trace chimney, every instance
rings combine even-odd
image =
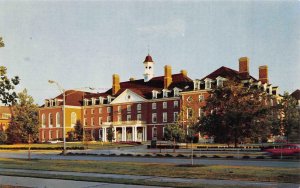
[[[113,79],[112,90],[112,95],[114,95],[119,91],[120,87],[120,79],[118,74],[113,74],[112,79]]]
[[[266,65],[262,66],[260,66],[259,69],[259,82],[260,80],[262,84],[267,83],[269,83],[268,76],[268,66]]]
[[[165,69],[164,84],[164,88],[167,89],[170,85],[172,82],[172,73],[171,66],[169,65],[167,65],[163,68]]]
[[[187,77],[187,71],[185,70],[181,70],[180,72],[183,76]]]
[[[239,59],[239,73],[248,73],[249,75],[249,58],[247,57],[242,57],[240,58]]]

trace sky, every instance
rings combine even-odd
[[[172,73],[178,73],[183,69],[187,70],[189,78],[200,79],[222,66],[238,70],[238,58],[246,56],[250,59],[250,74],[258,79],[258,67],[262,65],[268,65],[270,83],[275,86],[279,86],[281,94],[285,91],[292,92],[300,87],[300,1],[172,1],[153,0],[147,1],[57,1],[30,1],[0,0],[0,33],[5,43],[5,47],[0,49],[0,65],[6,66],[10,77],[18,75],[21,81],[16,90],[21,91],[26,88],[37,104],[42,104],[44,100],[59,95],[60,91],[56,85],[49,84],[47,80],[55,80],[65,89],[81,89],[87,87],[93,87],[99,92],[103,92],[112,86],[112,74],[116,73],[120,75],[121,81],[128,81],[130,77],[142,80],[144,71],[143,62],[149,51],[155,63],[154,72],[156,77],[164,74],[163,66],[172,65]]]

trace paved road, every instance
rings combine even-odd
[[[121,184],[117,184],[98,182],[77,181],[68,180],[52,179],[37,178],[25,177],[2,176],[1,176],[0,177],[0,185],[25,186],[24,187],[45,188],[71,188],[69,187],[76,188],[160,188],[158,187],[149,186],[129,185]]]
[[[275,188],[273,187],[282,188],[299,188],[300,184],[287,183],[265,182],[246,181],[242,181],[236,180],[237,181],[227,180],[222,180],[198,179],[173,178],[154,176],[145,176],[131,175],[109,174],[90,173],[70,172],[44,171],[15,169],[0,169],[2,171],[11,172],[45,174],[66,175],[86,177],[99,177],[104,178],[125,179],[129,179],[142,180],[156,182],[167,182],[174,183],[174,185],[179,182],[198,184],[214,185],[243,186],[249,186],[265,188]],[[31,178],[20,178],[20,180],[15,177],[9,178],[5,176],[0,176],[0,184],[8,184],[7,181],[8,181],[10,186],[12,182],[19,182],[18,186],[19,185],[34,187],[64,187],[70,187],[74,188],[81,187],[93,187],[91,186],[100,187],[129,187],[128,185],[113,184],[99,183],[76,181],[59,180],[54,180]],[[142,187],[148,187],[146,186],[136,186],[130,185],[130,187],[137,188]]]
[[[113,157],[91,156],[66,156],[56,155],[60,152],[53,154],[48,153],[46,154],[38,152],[34,152],[31,157],[34,159],[49,159],[53,160],[57,159],[64,160],[92,160],[103,161],[126,162],[132,162],[155,163],[162,163],[185,164],[190,164],[192,159],[180,158],[154,158],[148,157],[150,158],[142,157]],[[300,168],[300,161],[290,161],[270,160],[264,159],[266,160],[251,160],[217,159],[204,159],[194,159],[194,164],[215,165],[221,165],[244,166],[252,166],[275,167],[298,168]],[[0,158],[27,158],[27,152],[10,152],[8,153],[0,152]]]

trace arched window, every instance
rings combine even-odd
[[[75,126],[77,120],[77,116],[75,112],[72,112],[71,115],[71,126]]]
[[[46,123],[46,119],[45,114],[42,114],[42,127],[44,127]]]
[[[60,113],[58,111],[56,114],[56,127],[60,127]]]
[[[48,119],[49,123],[49,127],[52,127],[53,123],[53,118],[52,113],[49,113],[49,121]]]

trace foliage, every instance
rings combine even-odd
[[[284,95],[282,99],[279,104],[279,112],[281,112],[281,124],[283,132],[286,137],[287,141],[299,141],[300,137],[300,110],[295,99],[287,93],[284,93]]]
[[[79,141],[82,141],[83,135],[83,127],[80,121],[81,120],[77,120],[76,124],[74,128],[74,134],[75,138]]]
[[[177,124],[179,123],[175,123],[173,124],[169,124],[165,126],[164,133],[164,137],[166,140],[170,140],[173,141],[175,139],[176,142],[183,142],[185,138],[185,132],[181,125]]]
[[[4,131],[0,131],[0,144],[2,144],[6,143],[7,137],[7,135]]]
[[[4,47],[5,45],[2,39],[2,37],[0,37],[0,47]]]
[[[229,144],[234,143],[236,147],[238,142],[244,142],[248,139],[265,137],[271,133],[271,127],[266,122],[266,118],[271,110],[270,106],[267,102],[271,100],[270,96],[255,86],[250,85],[248,86],[236,81],[226,81],[223,87],[219,87],[211,92],[211,96],[207,99],[207,104],[204,109],[206,113],[206,116],[202,118],[199,125],[199,129],[210,136],[214,137],[216,142]]]
[[[115,139],[114,136],[114,129],[112,124],[111,126],[107,128],[107,139],[110,143],[111,142]]]
[[[12,107],[13,111],[13,115],[12,118],[11,123],[7,130],[8,140],[9,143],[25,143],[38,140],[38,107],[34,102],[33,98],[29,95],[27,94],[27,90],[25,89],[20,93],[18,95],[18,101],[16,105]],[[32,139],[28,140],[30,136],[31,138]]]

